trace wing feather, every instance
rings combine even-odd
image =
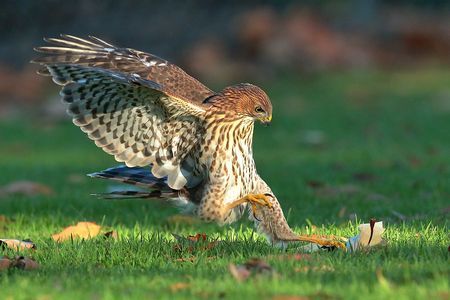
[[[170,96],[165,93],[157,83],[131,75],[92,67],[68,64],[49,64],[47,67],[55,82],[63,86],[61,90],[62,99],[68,106],[67,112],[72,116],[74,124],[80,127],[96,145],[115,157],[116,161],[123,162],[129,167],[146,166],[151,165],[153,174],[158,178],[166,177],[170,188],[179,189],[185,186],[193,175],[183,169],[183,163],[189,156],[203,134],[202,117],[204,110],[200,107]]]
[[[35,48],[36,51],[44,55],[32,61],[41,64],[74,64],[89,67],[96,67],[121,73],[132,74],[136,74],[142,78],[155,82],[161,86],[161,90],[174,98],[196,105],[201,105],[205,99],[215,94],[215,93],[194,78],[190,76],[179,67],[161,58],[151,54],[129,48],[120,48],[93,36],[85,39],[69,35],[61,35],[61,38],[49,38],[43,39],[53,46],[47,46]],[[43,70],[42,74],[47,73]]]

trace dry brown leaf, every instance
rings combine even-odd
[[[0,259],[0,271],[8,269],[11,265],[11,260],[7,257],[3,257],[1,258]]]
[[[203,241],[203,242],[207,240],[207,237],[205,233],[198,233],[195,235],[190,235],[186,238],[189,240],[194,242]]]
[[[105,233],[104,234],[105,237],[107,238],[111,238],[115,240],[119,239],[118,238],[118,235],[116,231],[114,230],[110,230],[112,231],[109,231]]]
[[[190,287],[190,285],[189,283],[177,282],[179,283],[175,283],[171,285],[170,286],[170,290],[173,292],[175,292],[186,289]]]
[[[184,237],[177,234],[171,233],[179,243],[174,246],[174,250],[181,252],[184,251],[191,253],[196,250],[204,251],[209,250],[215,247],[219,242],[218,240],[208,241],[208,236],[204,233],[198,233],[195,235],[189,235],[188,237]]]
[[[43,184],[30,181],[24,181],[19,181],[13,182],[0,188],[0,197],[4,197],[13,194],[23,195],[27,196],[46,195],[50,195],[54,193],[51,188]]]
[[[307,185],[313,189],[315,189],[320,188],[325,186],[325,183],[321,181],[317,180],[308,180],[306,183]]]
[[[12,268],[16,268],[24,270],[31,270],[39,268],[39,264],[35,261],[29,258],[24,257],[22,256],[18,256],[13,259],[9,259],[9,258],[5,256],[1,258],[0,259],[0,271]]]
[[[238,281],[244,281],[252,275],[271,275],[273,276],[277,274],[269,264],[263,260],[258,258],[253,258],[248,261],[242,265],[238,265],[232,264],[229,265],[229,270],[232,276]]]
[[[240,282],[245,281],[249,276],[250,278],[251,272],[244,266],[240,265],[230,264],[229,266],[229,270],[231,274],[236,280]]]
[[[7,239],[0,239],[0,248],[2,247],[4,248],[5,247],[16,250],[32,249],[36,249],[36,246],[32,241],[28,240]]]
[[[52,239],[58,242],[61,242],[69,239],[76,238],[82,238],[86,239],[91,238],[96,236],[100,233],[101,227],[95,223],[91,222],[79,222],[74,226],[70,226],[65,228],[62,232],[52,235]]]
[[[33,270],[39,268],[39,264],[35,261],[29,258],[28,258],[21,256],[20,257],[16,257],[15,261],[13,261],[12,266],[20,269],[27,270]]]

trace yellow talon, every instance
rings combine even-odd
[[[227,209],[229,210],[234,208],[244,203],[249,203],[251,206],[253,213],[255,213],[257,209],[257,205],[264,206],[268,206],[266,207],[272,208],[273,206],[272,202],[270,200],[270,195],[262,194],[250,194],[246,196],[233,202],[227,205]]]
[[[334,247],[342,249],[346,249],[345,243],[335,240],[317,237],[305,236],[298,236],[297,240],[300,241],[308,242],[317,244],[323,246],[330,247]]]
[[[247,196],[248,198],[248,202],[254,204],[252,205],[258,204],[262,206],[266,206],[270,208],[272,208],[272,204],[269,198],[269,196],[262,194],[251,194]]]

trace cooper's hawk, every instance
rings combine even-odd
[[[133,194],[140,197],[158,197],[176,199],[178,204],[203,219],[223,224],[233,222],[242,216],[246,206],[250,203],[250,217],[259,229],[274,243],[295,240],[316,242],[327,245],[335,245],[332,241],[315,239],[295,235],[288,225],[278,202],[268,186],[257,173],[252,151],[252,139],[255,119],[268,124],[272,118],[272,106],[268,97],[259,87],[249,84],[240,84],[228,87],[217,93],[212,91],[175,65],[154,55],[127,48],[120,48],[94,37],[85,39],[63,34],[60,38],[45,39],[52,45],[35,49],[45,55],[33,61],[46,67],[40,73],[52,76],[55,83],[63,86],[61,94],[75,125],[79,126],[96,144],[120,162],[124,162],[127,167],[119,167],[92,174],[97,177],[108,178],[148,187],[152,191]]]

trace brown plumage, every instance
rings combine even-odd
[[[33,61],[45,67],[41,74],[51,75],[56,83],[63,86],[61,94],[75,125],[79,126],[104,151],[114,156],[117,161],[124,162],[127,167],[120,167],[92,174],[93,176],[140,184],[152,190],[148,193],[136,193],[132,196],[147,197],[160,197],[176,199],[179,205],[203,219],[223,224],[233,222],[242,216],[248,203],[250,203],[250,217],[261,231],[273,242],[292,240],[294,235],[287,224],[277,200],[268,186],[257,173],[252,150],[253,130],[255,119],[268,124],[272,117],[272,105],[267,95],[260,88],[250,84],[240,84],[228,87],[217,93],[212,91],[178,67],[154,55],[127,48],[120,48],[94,37],[85,39],[62,34],[61,38],[46,39],[51,45],[35,49],[43,55]]]

